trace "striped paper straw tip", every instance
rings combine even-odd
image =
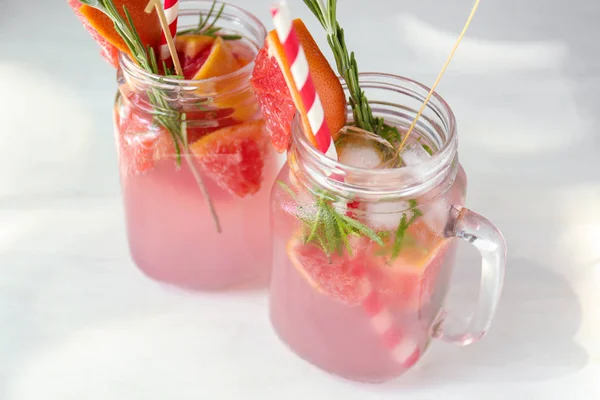
[[[406,336],[396,327],[391,313],[388,308],[384,305],[376,291],[371,287],[369,293],[362,304],[363,309],[369,318],[370,323],[374,329],[382,339],[385,346],[389,349],[394,360],[405,368],[412,366],[420,358],[420,351],[417,343],[411,338]]]
[[[172,38],[176,37],[178,19],[179,1],[177,0],[165,0],[163,9],[166,17],[169,28],[170,33]],[[170,58],[170,54],[166,39],[165,32],[162,32],[161,40],[160,45],[160,60],[166,60]]]
[[[293,81],[300,95],[300,98],[304,107],[311,131],[315,139],[318,149],[329,157],[337,160],[337,153],[334,145],[332,136],[326,121],[325,116],[324,109],[310,73],[308,62],[304,50],[301,45],[288,10],[284,4],[280,4],[272,7],[271,12],[278,37],[289,65]]]

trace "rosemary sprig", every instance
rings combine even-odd
[[[209,11],[207,15],[203,16],[200,12],[199,18],[199,22],[197,27],[185,30],[178,32],[178,34],[183,35],[201,35],[213,37],[217,36],[218,32],[222,30],[222,28],[214,26],[220,18],[225,7],[223,3],[215,16],[211,22],[210,19],[215,9],[216,2],[213,2]],[[242,38],[240,35],[235,35],[222,34],[218,35],[224,40],[238,40]]]
[[[401,138],[400,134],[397,128],[386,124],[383,118],[374,116],[367,98],[359,83],[358,68],[354,52],[349,52],[346,44],[344,31],[337,20],[337,0],[326,0],[326,5],[320,0],[302,0],[316,17],[327,33],[327,40],[333,52],[338,72],[347,84],[350,95],[349,102],[353,111],[354,123],[362,129],[378,134],[392,144],[395,145],[400,142]]]
[[[304,244],[311,243],[321,248],[323,252],[329,256],[335,253],[340,254],[345,250],[352,256],[352,250],[349,240],[349,236],[365,236],[382,247],[394,234],[391,250],[391,260],[397,258],[407,240],[406,234],[411,225],[419,218],[423,216],[423,212],[417,207],[417,201],[413,199],[408,201],[412,214],[410,218],[404,212],[395,232],[383,231],[377,232],[355,219],[339,213],[332,204],[337,200],[321,190],[313,195],[316,205],[316,209],[310,209],[312,215],[307,215],[305,207],[298,202],[297,194],[283,181],[277,179],[276,183],[296,202],[297,211],[295,216],[304,224]],[[383,249],[378,255],[390,254],[389,247],[388,250]]]
[[[171,136],[175,146],[177,165],[181,165],[182,153],[204,196],[213,218],[217,232],[221,231],[220,223],[213,206],[212,201],[206,190],[201,177],[196,170],[189,153],[186,128],[186,114],[174,109],[168,99],[168,95],[161,89],[151,86],[147,91],[148,98],[153,110],[152,114],[155,122],[165,128]],[[115,31],[120,35],[137,63],[145,70],[154,75],[160,75],[155,52],[151,46],[144,46],[127,7],[123,4],[123,11],[125,15],[125,19],[120,15],[112,0],[79,0],[83,3],[100,10],[113,22]],[[184,78],[179,76],[173,76],[171,71],[165,68],[164,73],[176,78]]]
[[[349,240],[350,236],[365,236],[381,246],[385,245],[382,238],[372,229],[358,221],[345,215],[339,213],[334,206],[336,199],[322,191],[315,192],[313,196],[316,206],[316,211],[312,209],[311,215],[306,215],[304,207],[297,201],[296,193],[283,181],[277,180],[277,184],[296,201],[297,210],[296,217],[300,219],[304,225],[304,233],[305,231],[304,243],[307,244],[311,243],[322,249],[323,252],[329,256],[336,253],[341,255],[345,249],[351,256],[352,250]]]
[[[95,8],[101,11],[109,17],[113,23],[115,31],[119,34],[129,49],[133,57],[140,67],[149,72],[156,75],[160,74],[154,50],[152,47],[144,45],[138,33],[131,16],[126,6],[122,6],[125,15],[125,19],[120,15],[112,0],[79,0],[83,3]],[[152,87],[147,92],[148,98],[153,107],[153,117],[156,123],[164,127],[171,134],[175,147],[178,166],[181,164],[181,154],[184,140],[181,134],[181,124],[183,120],[183,115],[172,107],[169,103],[166,95],[162,90]],[[165,72],[172,73],[170,70]]]
[[[423,215],[422,211],[417,208],[417,204],[416,200],[409,200],[410,207],[412,211],[412,215],[409,220],[404,212],[396,230],[393,244],[391,254],[391,259],[393,260],[399,255],[403,245],[406,233],[409,227],[415,222],[417,218]]]

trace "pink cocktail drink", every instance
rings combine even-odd
[[[382,382],[399,376],[419,361],[433,337],[464,345],[469,344],[484,336],[493,315],[501,284],[505,249],[502,237],[489,221],[463,207],[466,194],[466,176],[457,158],[453,115],[443,100],[435,95],[424,114],[424,123],[418,126],[400,159],[387,160],[385,141],[370,142],[363,140],[370,133],[351,128],[344,129],[335,143],[341,162],[327,158],[308,142],[297,117],[292,125],[293,144],[288,154],[288,163],[279,174],[271,195],[272,213],[273,266],[270,287],[270,313],[273,326],[281,339],[301,357],[324,370],[354,380],[372,382]],[[445,317],[444,302],[452,273],[459,238],[472,243],[482,252],[484,266],[481,301],[466,332],[452,328]],[[414,81],[389,75],[363,74],[359,79],[372,104],[373,110],[391,126],[397,127],[400,135],[404,134],[427,89]],[[349,164],[354,158],[359,164]]]
[[[454,261],[457,239],[446,239],[422,222],[415,223],[405,232],[404,240],[405,244],[396,258],[392,259],[389,251],[367,240],[355,240],[351,242],[352,253],[326,255],[316,244],[304,244],[307,237],[298,221],[296,212],[283,215],[279,214],[274,219],[274,267],[271,278],[271,318],[276,331],[296,353],[325,370],[355,380],[373,382],[388,380],[401,374],[418,360],[430,342],[431,328],[441,311]],[[461,200],[465,175],[448,195]],[[425,213],[428,207],[424,205],[419,208]],[[292,202],[289,198],[281,201]]]
[[[237,7],[217,4],[219,29],[217,34],[196,29],[199,11],[207,18],[214,6],[211,2],[183,2],[180,7],[180,31],[175,42],[184,78],[168,76],[175,72],[166,64],[161,66],[167,76],[149,74],[123,53],[120,57],[120,67],[118,75],[119,91],[115,105],[115,129],[129,245],[132,258],[141,271],[157,280],[190,289],[216,289],[267,276],[271,250],[268,225],[269,193],[276,171],[276,155],[269,144],[269,136],[249,81],[253,67],[253,61],[266,34],[263,26],[252,15]]]
[[[122,176],[122,186],[130,251],[134,262],[147,275],[160,281],[172,283],[182,287],[196,289],[227,286],[234,283],[265,276],[270,259],[270,242],[268,220],[268,207],[270,187],[267,183],[273,181],[276,166],[272,152],[266,154],[261,187],[255,194],[241,199],[222,188],[204,173],[203,180],[214,204],[222,230],[220,234],[216,233],[210,211],[192,173],[187,165],[177,166],[174,159],[165,159],[158,162],[151,171],[144,174]],[[196,161],[196,169],[201,170]]]

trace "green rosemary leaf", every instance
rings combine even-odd
[[[153,48],[149,45],[148,44],[147,49],[147,50],[150,62],[150,65],[154,74],[158,74],[158,68],[156,56]]]
[[[361,224],[360,222],[349,217],[344,215],[339,215],[347,224],[351,226],[357,230],[361,233],[368,237],[376,243],[381,246],[385,245],[384,244],[381,238],[370,228],[365,225]]]
[[[220,37],[224,40],[238,40],[243,37],[239,35],[231,34],[218,35],[216,34],[223,29],[215,25],[222,15],[225,7],[223,3],[211,22],[212,15],[215,10],[216,2],[213,2],[209,11],[205,18],[200,12],[198,26],[198,27],[179,31],[178,34],[182,36],[190,34],[195,35],[201,35],[213,37]]]
[[[430,154],[428,155],[433,155],[433,151],[430,146],[426,145],[427,144],[422,144],[423,149],[428,153]]]
[[[304,1],[307,6],[309,9],[315,16],[318,19],[322,26],[326,26],[326,21],[319,5],[320,4],[310,1]]]
[[[139,35],[136,29],[132,18],[129,12],[127,7],[123,4],[123,10],[126,16],[128,28],[133,33],[132,38],[138,50],[144,48],[144,46]],[[137,54],[141,57],[143,56],[139,54]]]
[[[392,250],[391,258],[394,259],[398,256],[401,250],[405,243],[405,239],[406,233],[409,228],[419,217],[423,216],[423,212],[417,207],[418,203],[415,199],[408,200],[412,212],[412,216],[407,220],[406,213],[403,213],[401,220],[396,231],[393,245]]]
[[[221,30],[221,28],[217,27],[210,27],[212,28],[205,29],[202,33],[207,36],[212,36],[214,37],[217,32]]]
[[[281,180],[276,180],[276,183],[294,199],[298,198],[297,197],[296,194],[286,183]]]
[[[238,35],[220,35],[220,37],[224,40],[228,40],[232,41],[234,40],[238,40],[242,39],[242,36]]]
[[[80,2],[94,8],[101,10],[105,9],[103,2],[100,0],[80,0]]]
[[[403,239],[406,231],[408,227],[408,223],[407,221],[406,214],[403,214],[400,222],[396,231],[392,251],[391,258],[394,259],[399,255],[401,248]]]
[[[224,5],[223,3],[220,9],[210,25],[206,28],[206,30],[210,30],[220,18],[225,7],[225,3]],[[215,4],[214,2],[213,5]]]
[[[316,194],[320,199],[327,200],[331,202],[335,202],[337,199],[323,190],[318,190]]]
[[[216,2],[213,2],[209,11],[205,19],[204,20],[202,14],[200,14],[199,24],[198,25],[197,30],[198,32],[202,31],[204,27],[212,15]]]
[[[114,28],[117,33],[120,37],[121,36],[126,46],[131,50],[132,54],[136,54],[134,52],[134,43],[130,40],[128,36],[123,30],[117,23],[114,23]]]
[[[318,228],[319,228],[321,215],[324,211],[323,212],[324,208],[320,206],[318,206],[314,221],[313,220],[313,225],[311,226],[311,230],[306,240],[306,242],[308,242],[312,240],[317,234]]]
[[[401,137],[400,133],[396,127],[385,124],[383,118],[376,118],[377,124],[375,131],[382,137],[390,143],[390,144],[395,145],[399,144],[401,141]]]
[[[324,227],[325,235],[327,240],[326,243],[328,246],[328,254],[331,254],[337,251],[339,247],[338,244],[338,238],[336,234],[335,221],[331,214],[331,208],[329,205],[325,205],[322,209],[322,219]]]
[[[353,252],[349,241],[347,237],[348,233],[344,225],[344,221],[343,220],[338,213],[334,212],[333,215],[337,225],[340,232],[342,241],[349,255],[352,256]]]
[[[423,215],[422,211],[418,209],[414,209],[413,212],[413,214],[410,219],[408,224],[409,226],[416,221],[417,218]]]
[[[326,244],[324,240],[320,235],[319,237],[318,235],[317,240],[321,248],[325,254],[329,255],[329,252]]]

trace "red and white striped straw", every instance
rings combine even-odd
[[[170,33],[172,38],[175,39],[177,30],[178,16],[178,12],[179,4],[178,0],[164,0],[164,10],[167,21],[169,28]],[[166,36],[164,30],[161,37],[160,48],[159,54],[160,60],[168,60],[171,56],[170,54]]]
[[[392,314],[383,302],[378,292],[375,290],[367,279],[368,287],[368,294],[362,303],[363,309],[369,318],[372,326],[382,339],[384,344],[389,350],[393,359],[404,368],[408,369],[417,362],[420,357],[420,351],[417,342],[409,336],[404,334],[394,323]],[[360,276],[366,274],[366,270],[362,269],[356,273]]]
[[[332,136],[326,122],[323,107],[311,77],[306,57],[293,26],[289,11],[285,4],[282,3],[272,7],[271,12],[278,37],[283,47],[292,75],[295,84],[301,96],[303,104],[306,110],[311,129],[316,140],[318,149],[328,157],[337,160],[338,158]],[[413,339],[404,334],[395,327],[392,315],[368,280],[368,294],[362,305],[374,329],[381,337],[385,345],[389,349],[394,360],[407,369],[414,364],[420,356],[418,345]],[[361,270],[357,274],[364,275],[367,271]]]
[[[326,121],[323,107],[310,73],[308,63],[303,49],[299,41],[290,16],[288,9],[283,3],[272,7],[271,12],[278,37],[281,43],[290,68],[293,79],[301,98],[305,109],[312,133],[314,136],[319,150],[330,158],[337,160],[338,158],[336,150],[331,133]]]

